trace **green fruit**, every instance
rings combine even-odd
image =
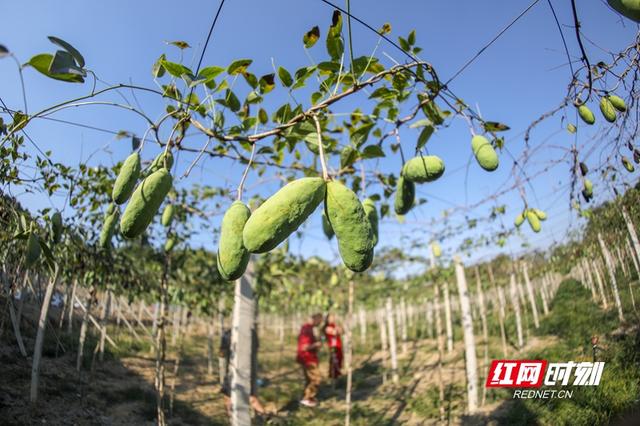
[[[173,165],[174,161],[173,154],[169,151],[166,155],[166,168],[165,166],[165,151],[161,152],[153,161],[149,167],[150,173],[152,173],[162,168],[170,170]]]
[[[589,170],[586,164],[582,162],[580,162],[579,165],[582,176],[586,176],[587,175]]]
[[[432,252],[435,258],[440,258],[442,253],[441,248],[438,242],[432,242],[431,245]]]
[[[580,105],[578,108],[578,112],[581,119],[586,123],[592,126],[595,122],[595,117],[592,111],[585,105]]]
[[[583,191],[582,189],[582,194],[585,199],[585,201],[589,202],[593,196],[593,186],[592,182],[588,179],[585,179],[583,184],[584,186]]]
[[[300,226],[317,207],[324,198],[326,190],[326,183],[320,178],[302,178],[287,184],[262,204],[251,216],[246,223],[243,232],[243,240],[245,248],[252,253],[262,253],[270,251],[283,241]]]
[[[378,242],[378,238],[379,220],[378,214],[375,203],[371,198],[366,198],[363,203],[363,207],[366,215],[368,219],[372,230],[373,236],[373,245],[376,246]]]
[[[537,233],[541,230],[541,225],[540,220],[537,215],[533,209],[529,209],[531,210],[527,210],[526,215],[527,220],[532,230]]]
[[[332,181],[327,184],[325,203],[325,211],[337,239],[341,257],[346,267],[355,272],[362,272],[370,266],[373,259],[373,250],[374,246],[373,231],[364,208],[355,193],[338,181]]]
[[[613,123],[616,119],[616,110],[610,101],[607,97],[602,97],[599,104],[601,112],[605,119],[609,122]]]
[[[615,10],[622,15],[636,22],[640,22],[640,0],[608,0],[609,5]]]
[[[30,268],[39,258],[41,253],[41,249],[38,235],[31,231],[29,234],[27,241],[27,245],[25,255],[25,267]]]
[[[176,239],[173,237],[169,237],[165,243],[164,248],[165,252],[171,252],[174,247],[176,243]]]
[[[625,112],[627,109],[625,102],[623,99],[615,95],[610,95],[608,98],[614,108],[620,112]]]
[[[247,221],[251,215],[249,208],[242,201],[234,201],[226,212],[222,220],[220,237],[217,255],[218,269],[221,275],[225,280],[232,281],[240,278],[244,273],[249,261],[250,254],[245,248],[243,242],[243,230]]]
[[[539,209],[532,209],[532,210],[539,220],[543,221],[547,219],[547,214],[543,211]]]
[[[575,125],[571,123],[567,125],[567,128],[568,132],[573,134],[576,133],[577,129]]]
[[[628,158],[623,156],[622,159],[623,166],[625,167],[627,171],[631,173],[635,171],[635,168]]]
[[[496,170],[499,164],[498,156],[495,150],[489,141],[483,135],[477,135],[472,138],[472,149],[475,157],[479,165],[486,171],[492,171]]]
[[[60,242],[62,235],[63,230],[63,226],[62,217],[60,212],[57,211],[52,214],[51,218],[51,222],[53,238],[53,242],[56,243]]]
[[[161,224],[166,227],[168,227],[171,225],[174,215],[174,213],[175,209],[173,204],[168,204],[165,208],[162,215],[161,220]]]
[[[122,216],[120,223],[121,233],[127,238],[134,238],[140,235],[148,226],[151,222],[172,186],[172,177],[167,169],[161,168],[144,179],[136,188]]]
[[[444,118],[441,110],[434,101],[430,101],[423,106],[423,111],[428,118],[433,124],[438,125],[442,124],[444,122]]]
[[[521,226],[525,219],[524,215],[525,214],[521,213],[517,215],[514,221],[514,225],[517,227]]]
[[[114,212],[106,216],[103,225],[99,238],[99,246],[104,249],[107,249],[111,247],[111,241],[116,229],[117,225],[117,220],[119,216],[118,210],[115,210]]]
[[[321,216],[322,224],[322,228],[324,233],[326,237],[330,240],[334,237],[334,232],[328,220],[324,211],[323,211]]]
[[[404,165],[402,174],[406,180],[419,183],[431,182],[441,177],[445,170],[445,166],[442,160],[436,156],[428,155],[430,156],[419,156],[410,160]]]
[[[135,152],[128,157],[124,162],[115,181],[112,192],[112,198],[115,203],[119,205],[124,204],[130,197],[140,176],[141,166],[139,153]]]
[[[395,197],[394,207],[396,214],[400,215],[404,215],[408,213],[413,206],[415,197],[415,185],[413,182],[406,179],[401,175],[398,181],[397,185],[397,189]]]

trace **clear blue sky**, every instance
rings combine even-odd
[[[34,54],[55,51],[46,37],[53,34],[74,44],[84,55],[88,67],[109,83],[131,82],[153,87],[150,68],[161,53],[167,53],[171,60],[179,60],[178,51],[163,41],[185,40],[194,48],[185,51],[184,62],[190,67],[197,60],[218,2],[196,1],[185,3],[147,0],[98,2],[74,0],[62,2],[38,1],[4,2],[0,15],[0,41],[25,62]],[[470,105],[478,105],[484,118],[507,123],[512,129],[505,134],[509,151],[517,156],[523,149],[522,132],[532,120],[561,102],[571,75],[561,41],[547,2],[542,0],[452,83],[451,88]],[[251,70],[258,76],[272,71],[272,61],[291,70],[327,58],[322,40],[305,55],[300,37],[314,25],[320,25],[323,40],[333,10],[319,0],[297,1],[227,0],[202,64],[226,66],[235,58],[254,58]],[[376,28],[388,21],[392,26],[392,38],[417,30],[417,44],[425,49],[420,57],[433,63],[442,79],[448,78],[530,3],[523,1],[399,1],[393,2],[352,0],[352,12]],[[441,228],[428,226],[432,218],[440,218],[444,208],[473,204],[498,190],[509,178],[511,163],[506,153],[502,153],[502,167],[492,175],[483,171],[474,163],[467,169],[470,153],[469,132],[462,120],[458,120],[432,137],[428,145],[429,152],[443,157],[448,171],[438,182],[420,186],[417,194],[430,201],[410,213],[402,226],[393,218],[385,220],[381,229],[381,245],[397,245],[404,239],[427,238]],[[538,236],[525,229],[522,237],[513,237],[506,248],[489,247],[474,253],[474,259],[519,250],[524,240],[539,248],[562,239],[571,221],[568,199],[568,165],[560,165],[535,180],[535,193],[528,188],[529,201],[551,215]],[[75,164],[96,149],[105,148],[90,160],[94,163],[112,164],[126,157],[130,148],[129,141],[117,141],[112,135],[45,121],[31,123],[29,133],[43,150],[53,149],[54,160]],[[602,0],[578,3],[588,52],[592,62],[608,58],[601,48],[617,51],[632,42],[637,27],[628,20],[622,21]],[[25,74],[30,112],[87,92],[90,84],[74,85],[52,81],[27,68]],[[134,115],[101,106],[62,112],[55,117],[114,130],[128,130],[142,136],[146,123]],[[234,189],[241,175],[241,168],[227,160],[208,160],[180,185],[196,183],[221,184]],[[318,215],[311,218],[300,241],[293,241],[292,249],[331,258],[337,254],[335,240],[330,244],[323,238]],[[15,65],[7,59],[0,62],[0,95],[11,108],[23,109]],[[532,135],[533,146],[550,139],[555,145],[570,147],[572,137],[563,129],[558,116],[543,124]],[[578,55],[569,2],[553,0],[573,55]],[[370,54],[377,42],[377,36],[353,22],[355,56]],[[507,204],[505,223],[509,227],[522,204],[515,190],[499,199],[498,204]],[[52,205],[61,209],[64,199],[21,194],[22,202],[34,209]],[[140,103],[149,115],[157,118],[165,106],[157,97],[138,95]],[[261,183],[256,176],[249,176],[249,194],[270,194],[278,188],[274,181]],[[450,218],[453,224],[489,214],[490,203]],[[377,50],[386,67],[393,64],[382,52],[401,62],[406,58],[384,41]],[[560,151],[545,149],[535,154],[533,170],[539,170],[551,159],[558,157]],[[332,112],[346,112],[358,106],[367,109],[366,95],[337,105]],[[491,233],[485,228],[458,235],[442,243],[445,250],[456,246],[461,238]],[[384,170],[399,171],[400,158],[394,155],[377,164]],[[212,235],[199,235],[192,244],[212,246]],[[599,130],[579,128],[580,141],[586,141]],[[406,128],[401,133],[403,140],[414,140],[418,134]],[[181,175],[192,157],[183,155],[178,166]],[[205,141],[204,137],[189,138],[189,146],[200,147]],[[145,159],[156,155],[151,148],[143,153]]]

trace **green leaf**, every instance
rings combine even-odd
[[[241,59],[235,61],[231,63],[227,69],[228,74],[231,75],[235,75],[245,73],[250,64],[253,62],[251,59]]]
[[[86,72],[81,68],[77,66],[74,58],[69,52],[60,50],[56,52],[56,53],[49,67],[49,72],[52,74],[72,74],[84,76],[86,75]]]
[[[162,64],[165,60],[166,58],[164,54],[162,54],[154,64],[152,68],[152,76],[155,78],[161,78],[165,73],[165,69]]]
[[[407,40],[402,37],[398,37],[398,41],[401,48],[405,51],[410,51],[411,47],[408,42]]]
[[[242,75],[250,86],[255,90],[258,86],[258,81],[257,77],[253,74],[248,72],[244,72]]]
[[[163,60],[162,63],[163,68],[171,75],[175,77],[180,77],[183,75],[193,76],[193,72],[190,69],[183,65],[165,60]]]
[[[314,26],[313,28],[306,33],[303,37],[303,41],[304,47],[308,49],[309,48],[313,47],[313,45],[315,45],[318,40],[320,36],[320,31],[318,26]]]
[[[208,81],[212,80],[224,71],[224,68],[216,66],[209,66],[201,69],[198,74],[197,78],[200,79],[204,79]]]
[[[241,105],[237,97],[231,90],[227,89],[225,93],[225,97],[222,99],[216,99],[216,102],[224,106],[229,108],[231,111],[236,112],[240,109]]]
[[[418,128],[432,125],[431,121],[428,119],[420,119],[410,125],[409,128]]]
[[[259,81],[259,85],[261,93],[264,94],[268,93],[274,89],[275,85],[275,74],[271,73],[272,74],[267,74],[262,76]]]
[[[379,145],[370,145],[366,147],[365,147],[361,154],[361,157],[367,159],[383,157],[385,157],[384,151],[382,149]]]
[[[31,66],[39,72],[48,77],[54,79],[62,81],[71,82],[83,83],[84,79],[81,75],[75,74],[55,74],[50,72],[49,68],[53,60],[53,55],[49,54],[39,54],[31,58],[25,65]]]
[[[352,131],[350,137],[351,141],[355,147],[359,147],[366,142],[370,132],[373,127],[375,123],[371,122],[372,123],[366,123]]]
[[[341,13],[337,10],[335,10],[332,17],[332,23],[329,29],[326,40],[326,45],[327,51],[333,60],[339,60],[344,52],[344,44],[341,33],[342,29],[342,18]]]
[[[183,50],[191,47],[187,42],[183,41],[173,41],[169,42],[165,42],[166,44],[175,46],[179,48],[181,50]]]
[[[60,47],[66,51],[72,56],[79,67],[82,68],[85,66],[85,61],[83,57],[78,50],[71,45],[65,41],[56,37],[52,36],[48,36],[48,39],[54,44]]]
[[[506,131],[510,129],[507,125],[497,122],[489,121],[485,121],[483,124],[485,131],[489,132],[493,132]]]
[[[278,71],[278,76],[284,87],[289,87],[293,84],[293,80],[290,73],[284,68],[279,66]]]
[[[419,136],[417,141],[416,150],[419,150],[424,147],[430,138],[434,131],[434,127],[431,125],[426,125],[422,130]]]
[[[10,131],[15,132],[25,127],[29,120],[29,117],[25,114],[20,111],[18,111],[13,114],[13,123],[9,126]]]
[[[340,154],[340,164],[342,169],[346,168],[352,165],[356,161],[359,153],[350,146],[345,146]]]
[[[261,108],[260,107],[258,114],[258,116],[260,123],[264,125],[265,124],[268,122],[268,115],[265,109]]]
[[[407,39],[408,44],[411,46],[413,46],[415,43],[416,33],[415,35],[415,30],[412,30],[409,35]]]

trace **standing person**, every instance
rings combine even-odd
[[[318,351],[321,346],[321,341],[315,337],[314,328],[319,326],[322,322],[322,314],[316,313],[311,316],[311,321],[302,326],[298,337],[297,356],[297,362],[301,364],[305,378],[305,386],[303,398],[299,404],[309,407],[315,407],[317,404],[316,398],[317,389],[320,383],[321,378],[318,366]]]
[[[335,316],[329,312],[326,317],[323,329],[329,349],[330,358],[329,361],[329,378],[336,379],[341,376],[341,372],[343,359],[343,355],[341,335],[342,331],[341,327],[335,324]]]

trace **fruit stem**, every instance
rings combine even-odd
[[[240,182],[237,189],[237,201],[241,201],[243,193],[244,185],[248,172],[252,165],[254,158],[256,146],[256,142],[253,142],[250,157],[246,167],[244,171]]]
[[[324,151],[322,139],[322,132],[319,120],[318,121],[317,115],[312,115],[315,122],[318,139],[319,154],[322,170],[322,176],[325,182],[330,180],[325,161]]]

